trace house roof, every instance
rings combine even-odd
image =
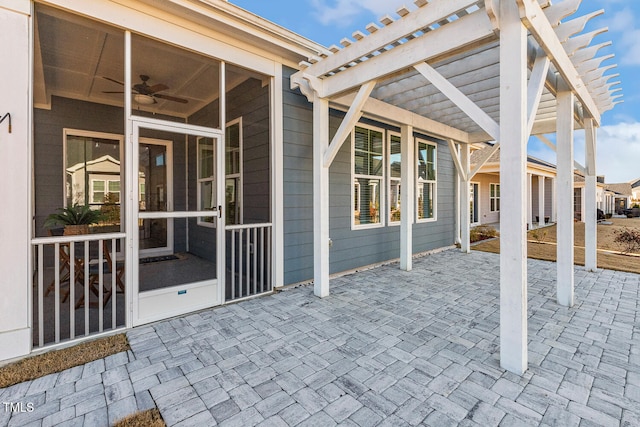
[[[631,186],[631,188],[635,188],[633,189],[640,187],[640,178],[638,178],[633,180],[632,179],[629,183]]]
[[[459,137],[460,142],[473,142],[497,140],[500,105],[500,51],[499,24],[492,2],[473,0],[416,0],[417,9],[404,6],[397,10],[397,16],[384,16],[379,23],[383,25],[373,24],[341,41],[341,47],[331,46],[331,54],[310,59],[300,65],[304,68],[292,76],[292,87],[298,87],[312,100],[313,93],[336,104],[350,106],[356,98],[356,91],[364,89],[371,83],[376,84],[365,107],[378,107],[382,117],[393,120],[394,114],[389,114],[394,108],[462,132],[467,138]],[[559,2],[553,5],[547,0],[516,0],[525,16],[522,20],[529,30],[528,49],[528,66],[533,74],[538,73],[543,84],[532,133],[555,132],[556,102],[555,96],[560,75],[576,96],[575,117],[580,123],[583,113],[599,124],[601,114],[618,103],[607,83],[610,77],[602,75],[612,66],[600,67],[601,58],[593,58],[597,51],[596,46],[587,47],[600,31],[578,35],[588,20],[600,13],[594,13],[572,19],[567,17],[573,14],[580,2]],[[543,50],[551,62],[546,70],[537,54]],[[469,101],[480,109],[461,107],[460,99],[463,104]],[[437,133],[439,129],[434,125],[426,130]]]
[[[615,183],[613,184],[607,184],[607,189],[616,193],[620,195],[627,196],[631,196],[632,194],[632,188],[630,184],[628,183]]]
[[[471,165],[475,165],[479,162],[483,160],[483,155],[494,147],[492,145],[488,145],[488,146],[479,150],[475,150],[471,155],[470,160]],[[527,160],[528,163],[549,168],[555,169],[557,167],[553,164],[538,158],[528,155]],[[488,159],[485,164],[496,164],[500,162],[500,150],[496,150]]]

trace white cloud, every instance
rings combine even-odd
[[[320,23],[324,25],[332,25],[340,27],[348,27],[354,23],[356,18],[364,13],[372,15],[372,19],[376,19],[386,14],[391,14],[400,6],[406,3],[406,0],[311,0],[311,4],[314,10],[314,14]]]
[[[597,144],[597,175],[604,175],[607,183],[614,183],[627,182],[640,176],[640,122],[620,123],[615,125],[605,126],[598,129]],[[528,154],[556,165],[556,153],[535,138],[531,138],[528,147]],[[584,131],[576,131],[574,137],[575,141],[574,148],[574,158],[579,164],[585,165]],[[549,135],[550,139],[554,139],[553,135]]]
[[[614,13],[607,22],[609,31],[616,34],[618,38],[615,42],[615,48],[619,53],[620,65],[640,65],[640,29],[636,27],[636,20],[633,11],[627,7]]]
[[[597,175],[604,175],[607,183],[627,182],[640,176],[640,122],[620,123],[615,125],[605,126],[598,129],[597,144]],[[584,132],[576,132],[576,159],[584,159]]]

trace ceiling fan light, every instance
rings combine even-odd
[[[149,95],[139,94],[135,94],[133,98],[136,103],[143,105],[150,105],[155,103],[155,99],[151,96]]]

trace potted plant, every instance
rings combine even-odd
[[[101,211],[93,210],[87,205],[83,205],[73,204],[75,205],[58,209],[57,213],[50,214],[47,218],[44,224],[44,228],[54,228],[60,226],[64,227],[64,235],[77,235],[89,233],[89,225],[94,224],[101,220],[102,216]]]

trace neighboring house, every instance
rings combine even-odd
[[[612,184],[607,184],[607,189],[613,193],[614,203],[614,209],[616,214],[622,214],[624,210],[632,207],[633,191],[632,187],[630,183],[614,183]]]
[[[471,204],[470,208],[471,224],[476,225],[498,223],[500,219],[500,161],[499,150],[490,156],[471,179]],[[531,229],[534,224],[541,224],[541,219],[546,223],[555,222],[554,192],[555,188],[556,169],[554,165],[529,155],[527,161],[528,191],[529,204],[527,221]],[[471,165],[472,171],[483,159],[484,150],[491,150],[491,145],[473,152],[471,156]]]
[[[587,140],[594,144],[601,115],[617,103],[604,88],[607,77],[593,76],[584,84],[554,31],[565,28],[560,19],[571,14],[565,2],[517,0],[527,6],[519,11],[515,0],[505,4],[499,20],[493,2],[463,1],[417,2],[397,10],[397,20],[389,16],[342,41],[343,48],[327,48],[224,1],[194,0],[148,1],[0,0],[0,58],[10,58],[0,69],[0,91],[13,123],[9,134],[0,126],[0,175],[3,206],[0,246],[0,361],[71,340],[137,326],[265,293],[286,285],[314,281],[314,292],[322,297],[329,295],[329,275],[399,259],[402,270],[411,270],[412,255],[454,247],[461,224],[468,239],[467,190],[459,194],[460,182],[470,185],[468,146],[502,138],[509,179],[497,181],[489,168],[479,174],[477,221],[503,215],[502,246],[512,249],[499,277],[510,286],[502,286],[501,320],[511,325],[500,356],[507,369],[521,373],[526,365],[526,256],[522,230],[536,217],[558,216],[559,224],[570,223],[571,179],[549,191],[554,174],[549,164],[525,157],[528,135],[558,132],[559,151],[573,145],[573,122],[587,130]],[[90,234],[53,236],[43,226],[49,214],[72,202],[100,206],[116,200],[121,204],[108,227],[96,226]],[[573,305],[572,280],[558,280],[563,306]],[[573,276],[573,263],[563,263],[557,268],[564,278]],[[572,174],[572,162],[558,165],[557,176]],[[529,207],[521,197],[528,174]],[[555,192],[557,207],[547,199]]]
[[[630,181],[630,183],[632,191],[632,198],[633,202],[638,203],[640,203],[640,178]]]
[[[615,207],[615,193],[608,189],[609,185],[604,183],[604,176],[598,176],[596,186],[596,203],[597,209],[601,210],[603,214],[613,214],[616,212]],[[584,222],[585,202],[585,178],[583,173],[576,171],[574,174],[574,217],[576,220]]]

